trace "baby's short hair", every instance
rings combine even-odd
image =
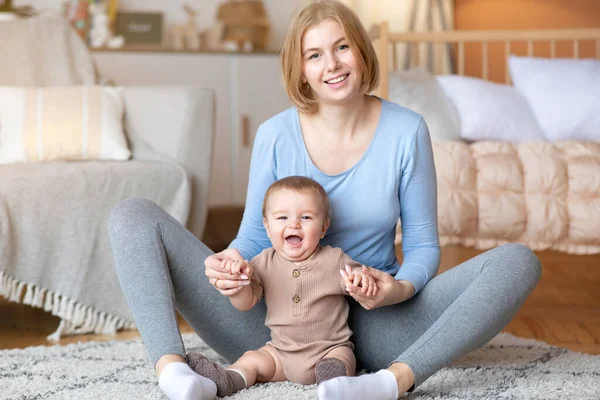
[[[321,185],[316,181],[310,178],[302,176],[289,176],[273,182],[267,190],[264,197],[262,211],[263,217],[266,217],[266,211],[268,204],[269,197],[275,192],[279,190],[286,189],[299,193],[312,195],[317,197],[321,200],[325,221],[329,216],[329,201],[327,193]]]

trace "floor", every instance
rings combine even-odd
[[[538,339],[561,347],[592,354],[600,354],[600,255],[586,256],[577,256],[551,251],[536,252],[543,265],[543,272],[540,282],[517,315],[503,331],[522,337]],[[13,303],[0,298],[0,349],[20,348],[36,345],[47,345],[46,336],[54,331],[58,325],[58,319],[38,309]],[[211,210],[204,239],[205,243],[213,249],[223,248],[235,234],[242,214],[241,210]],[[443,247],[440,273],[480,253],[475,249],[458,246]],[[72,343],[80,341],[99,340],[126,339],[137,337],[137,330],[110,335],[84,335],[61,339],[60,344]],[[184,333],[192,331],[182,319],[181,328]],[[398,256],[401,257],[401,250],[397,248]]]

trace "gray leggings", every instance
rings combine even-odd
[[[200,337],[220,354],[232,362],[246,351],[263,346],[270,338],[270,331],[264,324],[266,311],[263,301],[247,312],[240,312],[231,305],[228,299],[213,288],[204,274],[204,259],[214,253],[156,204],[142,199],[130,199],[118,204],[109,217],[109,234],[118,277],[127,302],[153,363],[166,354],[186,355],[177,323],[175,310],[179,311]],[[541,269],[539,260],[529,248],[515,243],[492,249],[435,277],[413,298],[402,303],[367,311],[350,298],[349,324],[354,333],[352,340],[356,346],[357,370],[375,371],[387,367],[393,361],[407,363],[416,375],[415,388],[441,368],[460,356],[480,347],[495,336],[512,318],[539,280]]]

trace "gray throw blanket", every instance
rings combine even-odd
[[[186,172],[176,164],[162,161],[136,159],[127,162],[96,161],[31,164],[27,163],[0,166],[0,294],[11,300],[42,308],[61,318],[60,327],[49,339],[59,339],[61,334],[88,333],[114,333],[117,329],[133,327],[132,319],[119,286],[114,267],[107,232],[107,219],[112,208],[119,202],[130,197],[143,197],[154,201],[183,224],[187,220],[191,198],[190,185]]]
[[[10,21],[4,21],[0,23],[0,49],[2,49],[2,60],[0,64],[0,86],[65,86],[87,84],[94,84],[97,80],[93,61],[85,44],[75,33],[65,19],[57,15],[47,15]]]
[[[106,225],[110,211],[119,202],[131,197],[143,197],[156,202],[179,221],[185,224],[190,209],[191,195],[190,182],[184,168],[153,151],[134,135],[129,138],[133,151],[133,160],[122,162],[105,161],[26,163],[0,166],[0,294],[10,300],[42,308],[61,318],[60,326],[50,339],[59,339],[61,335],[93,332],[98,333],[114,333],[117,329],[134,327],[115,273]],[[0,63],[0,86],[55,86],[92,85],[96,83],[93,60],[83,41],[76,35],[64,18],[57,16],[41,16],[0,23],[0,47],[5,55]]]

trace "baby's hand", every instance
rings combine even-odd
[[[240,276],[243,279],[248,279],[251,275],[252,271],[250,266],[248,262],[244,260],[239,260],[223,259],[221,266],[224,271],[232,275]]]
[[[346,290],[350,293],[360,291],[363,295],[368,297],[375,296],[377,293],[378,289],[374,278],[360,270],[353,271],[350,266],[346,265],[346,271],[340,270],[343,279],[346,286]]]

